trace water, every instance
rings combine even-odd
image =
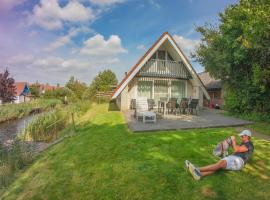
[[[27,125],[28,124],[37,116],[33,114],[22,118],[20,119],[10,121],[2,123],[0,123],[0,143],[10,143],[10,141],[14,140],[18,134],[19,135],[22,132]]]

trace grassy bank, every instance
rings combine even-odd
[[[268,135],[270,136],[270,122],[266,122],[260,121],[262,122],[255,122],[254,124],[246,126],[246,127],[251,129],[255,131],[263,134]]]
[[[56,105],[61,103],[61,101],[60,100],[50,99],[37,99],[39,100],[34,100],[30,102],[23,103],[17,104],[13,104],[1,105],[0,108],[0,123],[10,120],[18,119],[23,117],[27,115],[35,108],[39,108],[43,111],[47,110],[56,106]]]
[[[270,195],[270,167],[270,147],[268,142],[254,138],[255,151],[251,162],[240,172],[221,172],[205,178],[198,182],[194,181],[188,173],[184,170],[183,165],[185,159],[189,159],[198,165],[203,165],[218,161],[211,154],[212,150],[217,142],[235,133],[234,129],[230,128],[192,130],[138,134],[134,134],[128,131],[125,121],[121,113],[117,111],[109,112],[106,105],[96,105],[80,119],[77,135],[62,142],[40,156],[33,165],[24,172],[18,178],[7,190],[2,198],[7,199],[121,199],[253,199],[268,199]]]
[[[31,165],[33,158],[33,156],[36,151],[35,146],[36,142],[52,142],[61,136],[71,132],[72,127],[73,129],[71,115],[72,112],[74,117],[75,122],[79,119],[81,115],[91,108],[91,103],[87,101],[79,101],[65,105],[57,104],[54,109],[36,116],[34,120],[29,124],[21,135],[13,143],[8,146],[0,145],[0,191],[2,187],[6,187],[14,180],[14,176],[22,169],[26,166]]]

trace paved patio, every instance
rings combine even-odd
[[[244,120],[220,114],[218,111],[205,109],[199,112],[198,116],[190,115],[181,115],[177,116],[171,115],[166,115],[161,119],[157,119],[157,123],[143,123],[142,121],[138,121],[133,117],[134,111],[128,111],[124,112],[125,117],[129,128],[130,129],[135,132],[148,131],[171,130],[189,129],[198,128],[222,127],[233,126],[240,126],[249,124],[253,123],[250,121]]]

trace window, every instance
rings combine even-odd
[[[171,81],[171,97],[174,98],[179,98],[177,99],[185,98],[186,96],[186,85],[184,81]]]
[[[160,100],[161,97],[166,97],[167,99],[169,95],[168,92],[168,81],[166,80],[155,80],[154,83],[154,99],[156,100]]]
[[[143,97],[152,98],[152,81],[139,81],[138,84],[138,96]]]
[[[165,54],[166,56],[166,51],[164,50],[159,50],[158,53],[158,59],[163,60],[167,59],[166,58]]]

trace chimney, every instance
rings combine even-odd
[[[128,73],[126,71],[125,73],[125,77],[126,77]]]

